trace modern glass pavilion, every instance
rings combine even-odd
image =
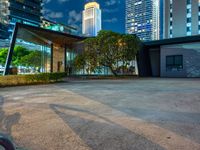
[[[14,49],[17,38],[18,39],[38,45],[40,45],[41,49],[39,51],[42,53],[41,58],[41,67],[40,71],[43,72],[65,72],[70,71],[72,70],[71,65],[71,61],[76,53],[77,53],[83,50],[82,42],[84,39],[84,37],[77,36],[64,33],[45,29],[33,26],[17,23],[14,30],[11,41],[6,62],[5,68],[4,75],[8,75],[10,72],[10,70],[14,53]]]

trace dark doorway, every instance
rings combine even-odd
[[[150,49],[149,53],[150,57],[150,61],[152,73],[153,78],[154,77],[160,77],[160,49],[158,48],[154,49]]]

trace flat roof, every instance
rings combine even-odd
[[[181,37],[166,39],[160,40],[150,41],[144,42],[142,43],[146,46],[153,47],[157,47],[163,45],[179,44],[184,43],[200,42],[200,35],[192,35],[194,36],[189,36]]]
[[[84,37],[78,36],[65,33],[51,30],[42,28],[29,25],[22,24],[20,23],[16,23],[17,34],[17,38],[21,39],[25,41],[34,43],[39,44],[52,43],[60,45],[69,45],[76,42],[82,41],[86,38]]]

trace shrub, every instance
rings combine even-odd
[[[67,74],[65,73],[40,73],[42,74],[26,75],[12,75],[4,76],[0,76],[0,87],[10,86],[25,85],[42,84],[52,83],[55,82],[62,81],[62,78],[66,77]]]

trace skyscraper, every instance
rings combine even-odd
[[[161,30],[160,29],[161,21],[160,23],[161,12],[160,8],[161,9],[160,5],[163,3],[159,2],[163,0],[126,0],[126,33],[129,34],[135,34],[142,40],[148,41],[149,40],[156,40],[160,39]]]
[[[164,37],[166,38],[170,38],[183,36],[187,36],[200,34],[200,0],[164,0],[164,15],[165,13],[164,20]]]
[[[97,36],[98,33],[101,29],[101,14],[100,5],[96,2],[88,2],[90,3],[86,3],[84,9],[83,13],[82,28],[82,33],[87,36]]]
[[[41,13],[42,5],[41,7],[42,0],[4,0],[0,0],[0,36],[1,34],[6,36],[5,32],[6,33],[10,33],[7,35],[11,35],[12,32],[14,28],[16,22],[21,22],[19,23],[27,24],[35,26],[40,26],[40,18],[42,14]],[[5,36],[4,38],[6,38]]]

